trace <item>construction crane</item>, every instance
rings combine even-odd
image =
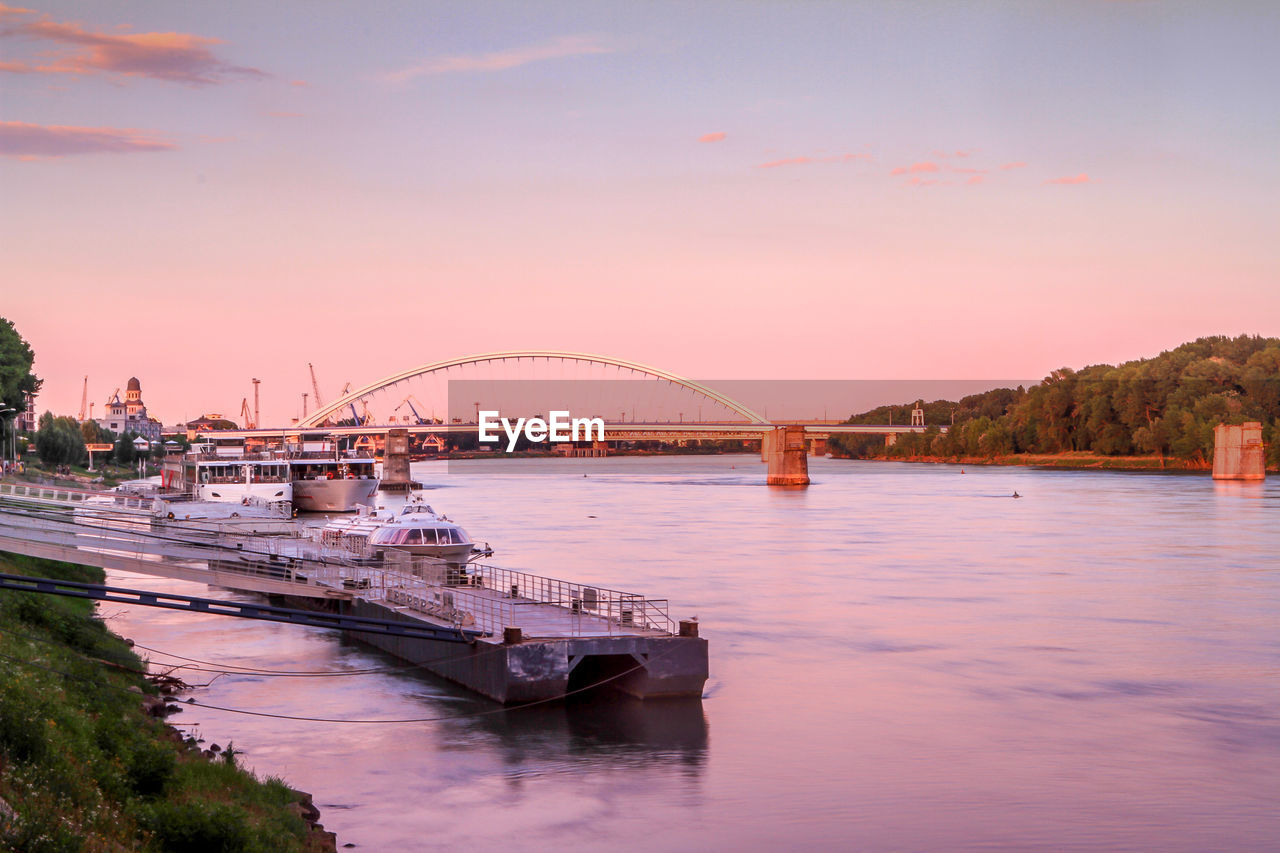
[[[87,393],[88,375],[85,374],[82,394],[82,398],[78,420],[83,423],[86,419],[88,403]]]
[[[256,423],[254,422],[252,413],[250,410],[247,398],[242,398],[241,416],[245,422],[245,429],[256,429]]]
[[[321,395],[313,365],[308,363],[314,394],[315,403],[317,408],[323,406],[323,400]]]
[[[416,399],[413,395],[409,395],[393,410],[393,414],[397,412],[406,405],[408,405],[418,425],[427,423],[413,403]],[[421,405],[421,401],[417,400],[418,404]]]
[[[113,393],[113,394],[108,397],[104,404],[104,407],[110,405],[113,400],[118,398],[119,390],[120,390],[118,386]]]

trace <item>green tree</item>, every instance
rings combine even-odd
[[[114,449],[114,459],[117,464],[123,466],[129,466],[136,460],[136,451],[133,444],[134,434],[126,432],[116,441]]]
[[[41,417],[36,435],[36,443],[37,453],[42,462],[48,465],[64,465],[79,464],[84,461],[86,452],[83,436],[75,419],[65,416],[57,417],[46,411]]]
[[[25,411],[26,401],[25,394],[34,394],[38,392],[42,383],[31,371],[34,360],[34,355],[30,347],[17,331],[12,322],[0,316],[0,409],[11,408],[17,411]]]
[[[86,420],[80,424],[80,430],[85,443],[90,444],[115,443],[116,436],[112,431],[102,428],[96,421],[90,420]]]

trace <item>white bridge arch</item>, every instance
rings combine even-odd
[[[504,351],[471,355],[425,364],[384,378],[348,393],[339,399],[321,406],[297,424],[299,428],[320,427],[336,413],[372,394],[413,378],[466,365],[513,360],[527,360],[544,359],[614,367],[678,385],[731,410],[753,424],[768,424],[767,420],[744,405],[702,384],[663,370],[636,362],[593,354],[558,351]]]

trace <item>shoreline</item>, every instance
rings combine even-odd
[[[1195,474],[1202,473],[1209,474],[1212,470],[1212,462],[1153,456],[1105,456],[1088,452],[1071,452],[1058,454],[1012,454],[990,457],[976,456],[945,457],[928,455],[857,457],[831,455],[832,459],[873,462],[908,462],[915,463],[1023,467],[1062,470],[1107,470]],[[1280,473],[1280,467],[1266,466],[1267,473]]]
[[[337,850],[336,835],[323,829],[311,794],[292,787],[278,777],[262,777],[238,764],[233,744],[203,748],[195,736],[185,735],[165,718],[184,709],[179,694],[188,687],[177,679],[152,673],[131,642],[110,629],[87,600],[7,590],[0,595],[0,651],[7,660],[0,683],[0,847],[20,849],[52,839],[66,849],[180,848],[193,838],[222,843],[222,849],[262,848],[320,853]],[[102,583],[102,570],[0,552],[0,569],[7,572]],[[56,797],[48,792],[47,780],[65,780]]]

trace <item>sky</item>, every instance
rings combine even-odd
[[[796,379],[974,378],[1045,375],[1054,368],[1140,359],[1206,334],[1280,334],[1280,108],[1280,4],[1121,0],[1065,2],[377,2],[104,2],[0,5],[0,311],[32,345],[45,386],[38,407],[75,415],[86,376],[96,407],[136,375],[152,414],[168,424],[207,412],[237,412],[259,377],[264,424],[297,416],[313,363],[325,395],[421,364],[479,352],[536,348],[601,353],[693,377]]]

